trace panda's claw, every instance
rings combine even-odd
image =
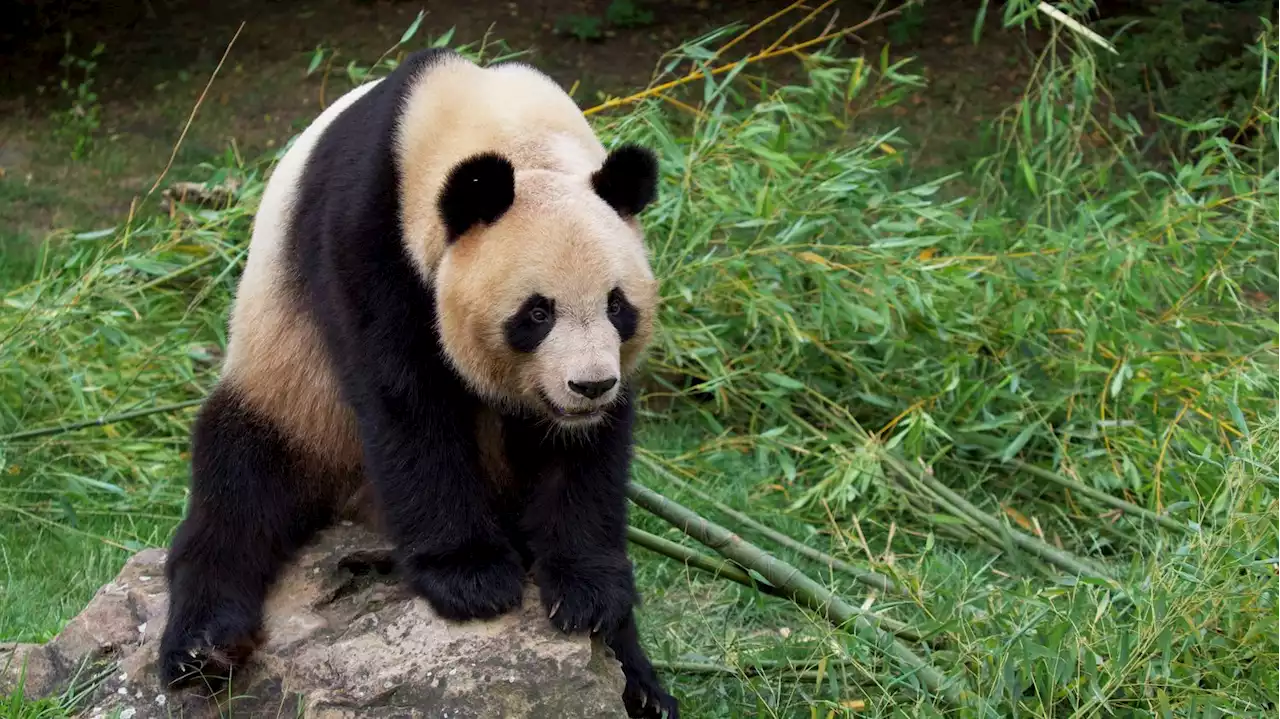
[[[664,690],[651,668],[628,666],[624,665],[623,670],[626,677],[626,684],[623,694],[623,700],[628,716],[634,719],[658,719],[663,716],[669,719],[680,719],[679,703],[674,697]]]
[[[619,625],[630,612],[634,602],[634,588],[627,573],[590,572],[575,571],[577,567],[570,567],[571,572],[558,567],[558,571],[540,570],[536,577],[544,607],[548,608],[548,617],[555,626],[565,632],[598,632],[605,628]]]

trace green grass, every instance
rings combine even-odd
[[[87,701],[113,669],[106,669],[96,673],[82,671],[74,672],[67,687],[54,695],[40,698],[27,697],[20,686],[6,696],[0,695],[0,719],[63,719],[72,716],[85,707]],[[115,711],[109,719],[118,719],[119,711]]]
[[[808,55],[806,83],[779,87],[729,72],[685,95],[696,116],[654,98],[594,120],[607,141],[640,140],[660,152],[664,174],[660,200],[644,216],[664,297],[660,332],[647,372],[636,479],[774,551],[855,605],[867,605],[934,638],[911,649],[969,687],[958,707],[934,697],[866,642],[795,606],[633,548],[643,594],[642,628],[654,659],[698,666],[665,673],[689,716],[1252,716],[1275,711],[1277,696],[1277,230],[1275,32],[1270,28],[1259,46],[1264,68],[1250,119],[1261,132],[1255,147],[1236,147],[1191,127],[1165,126],[1193,151],[1157,170],[1143,163],[1144,139],[1127,119],[1108,116],[1091,47],[1056,35],[1022,101],[992,126],[996,150],[922,185],[902,181],[911,149],[893,133],[870,133],[864,120],[915,81],[908,64]],[[270,157],[245,164],[229,153],[203,168],[210,181],[241,180],[232,206],[135,219],[132,226],[71,238],[37,265],[36,279],[6,293],[0,320],[0,435],[199,399],[213,384],[230,299]],[[0,549],[7,591],[0,593],[0,638],[46,640],[137,547],[163,545],[183,509],[189,407],[96,427],[0,441]],[[686,487],[685,482],[810,546],[891,577],[903,591],[879,594],[752,534]],[[1178,530],[1114,512],[1081,485],[1158,513]],[[633,523],[667,539],[693,544],[665,522],[634,508]],[[1066,572],[1052,548],[1090,568]]]

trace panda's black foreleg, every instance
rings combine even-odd
[[[453,620],[488,619],[514,609],[523,599],[525,571],[519,554],[502,530],[489,488],[479,469],[479,451],[472,422],[468,422],[468,398],[448,385],[397,394],[385,384],[377,397],[363,397],[356,407],[364,444],[365,468],[377,495],[387,529],[399,548],[399,563],[409,585],[442,617]]]
[[[279,570],[292,554],[331,518],[328,505],[305,499],[309,493],[299,491],[296,483],[304,477],[302,464],[278,431],[269,422],[242,405],[230,384],[219,385],[204,404],[192,429],[192,474],[188,514],[176,532],[166,564],[170,602],[160,650],[160,680],[172,689],[201,682],[214,690],[246,659],[258,643],[265,597]]]
[[[668,719],[679,719],[678,701],[662,687],[655,670],[639,642],[639,637],[633,613],[629,613],[624,623],[612,632],[604,635],[604,639],[619,661],[623,670],[625,682],[623,697],[624,705],[630,717],[656,718],[664,716]]]
[[[374,492],[381,522],[397,550],[397,563],[406,583],[444,619],[461,620],[493,618],[518,606],[523,600],[525,571],[519,555],[502,529],[490,484],[484,478],[476,429],[480,405],[445,357],[436,332],[435,299],[406,262],[394,221],[384,232],[351,227],[363,240],[334,245],[318,269],[318,314],[329,338],[344,396],[355,413],[362,450],[364,472]]]
[[[551,622],[564,631],[603,631],[622,625],[637,600],[631,563],[626,551],[626,486],[629,466],[631,410],[625,406],[615,409],[614,416],[589,430],[586,437],[541,433],[534,448],[507,449],[515,465],[530,457],[543,457],[538,477],[528,480],[530,497],[520,522],[534,559],[533,572]]]
[[[541,452],[550,456],[531,489],[532,499],[521,521],[534,557],[534,575],[551,622],[564,632],[599,632],[620,661],[626,680],[624,702],[631,717],[678,717],[677,701],[663,690],[639,641],[633,612],[637,599],[632,565],[626,551],[627,503],[625,495],[629,474],[633,409],[626,399],[586,437],[552,435],[541,441]],[[525,456],[528,448],[514,449]]]

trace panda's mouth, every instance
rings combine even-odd
[[[578,409],[569,409],[561,406],[554,402],[543,392],[539,391],[539,398],[550,414],[558,420],[570,422],[585,422],[599,419],[603,414],[603,409],[598,407]]]

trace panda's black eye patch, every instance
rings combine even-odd
[[[555,323],[555,301],[536,293],[528,297],[525,301],[504,323],[504,330],[506,341],[515,351],[524,353],[533,352],[549,334]]]
[[[609,319],[616,329],[622,342],[628,341],[635,335],[638,324],[638,311],[630,302],[621,288],[615,287],[609,294],[607,300],[607,311]]]

